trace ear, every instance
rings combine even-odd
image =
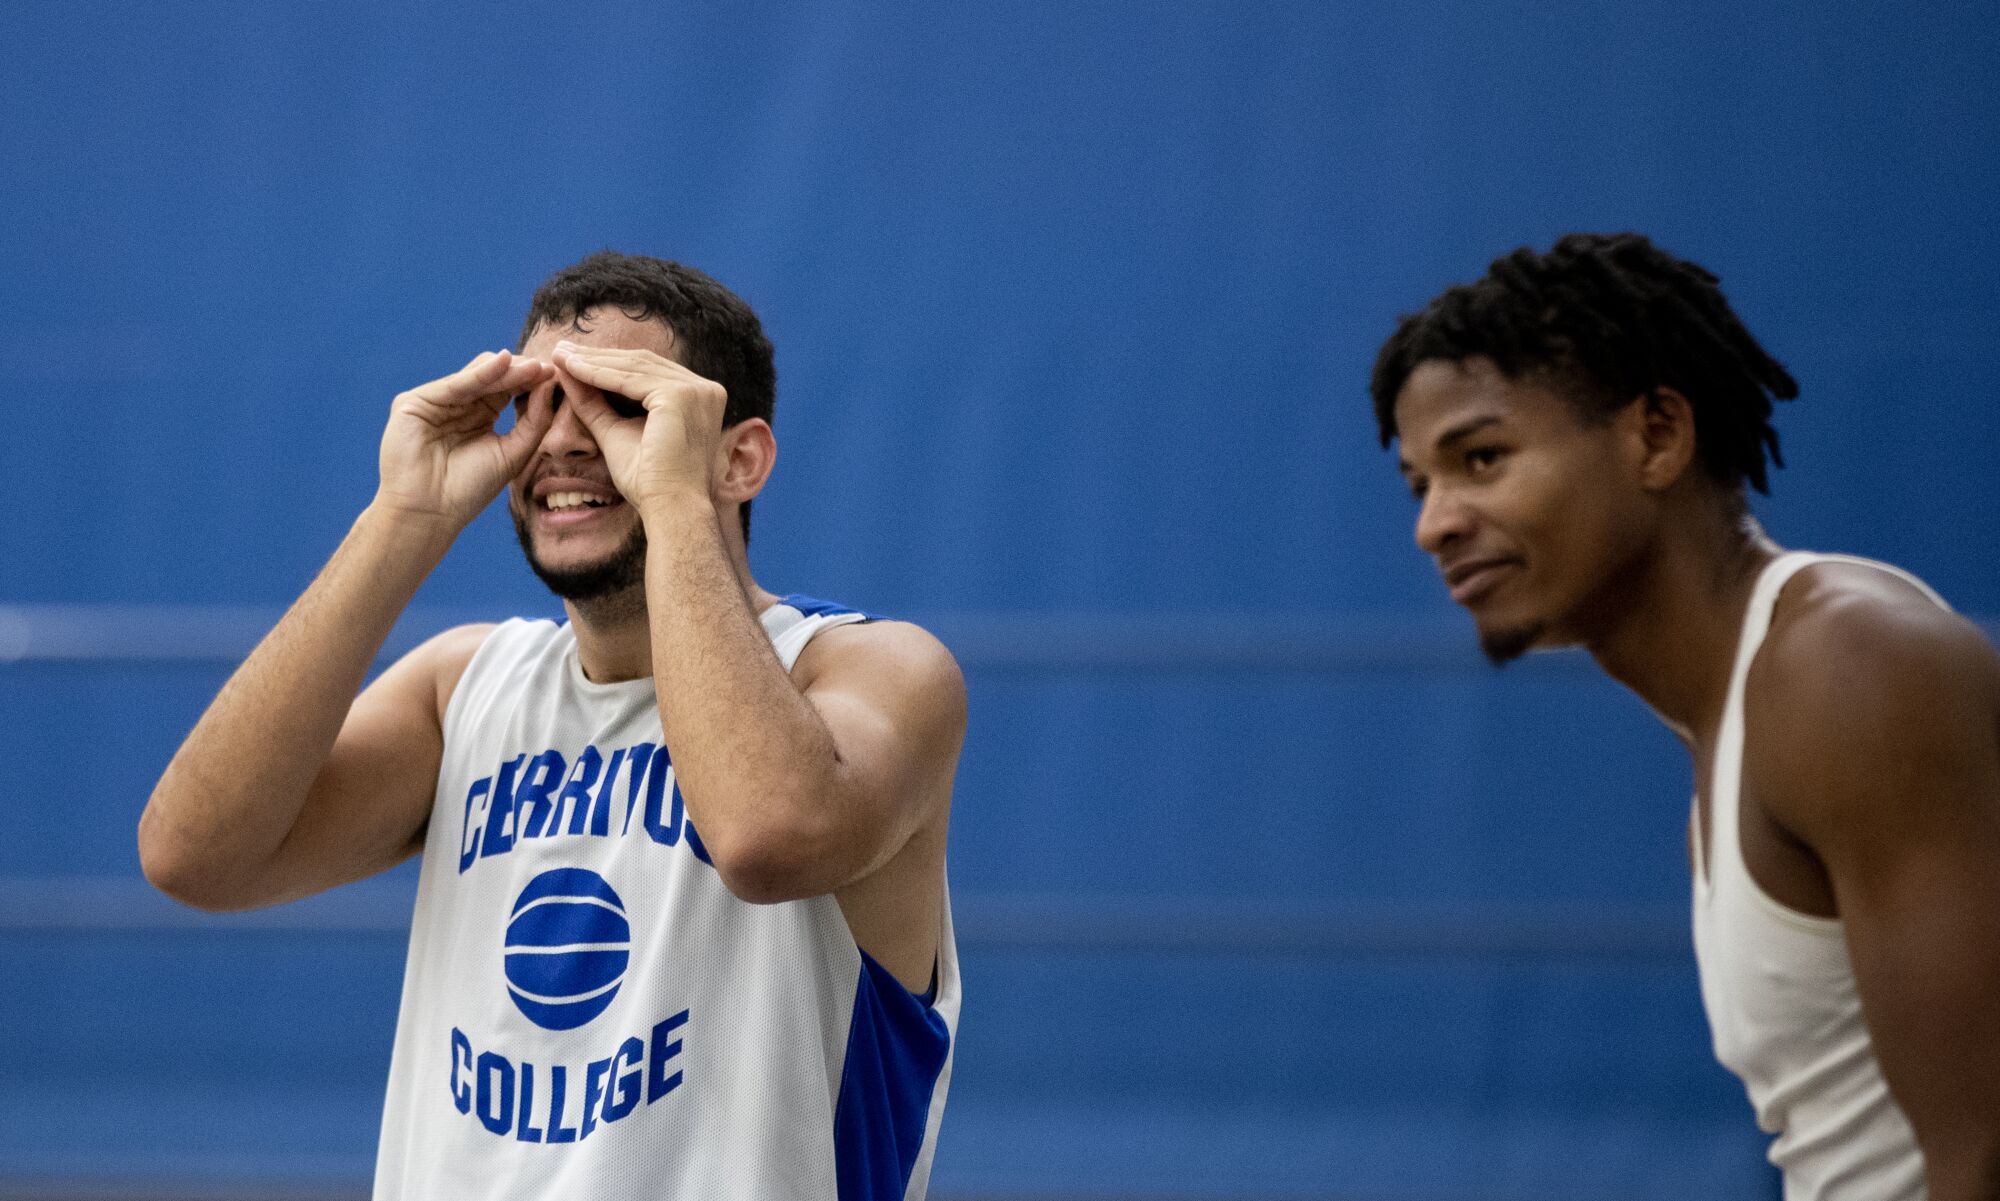
[[[724,430],[717,452],[721,458],[716,477],[716,501],[725,504],[739,504],[755,497],[764,486],[775,463],[776,448],[774,433],[766,420],[759,418],[748,418]]]
[[[1641,486],[1650,491],[1664,491],[1683,478],[1695,461],[1697,450],[1695,421],[1691,403],[1678,390],[1663,386],[1635,399],[1621,416],[1627,427],[1627,441]]]

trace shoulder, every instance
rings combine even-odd
[[[1889,786],[1905,789],[1919,781],[1926,765],[1943,766],[1989,742],[2000,713],[2000,658],[1976,625],[1938,604],[1910,581],[1865,565],[1833,562],[1812,565],[1787,584],[1773,613],[1772,626],[1745,683],[1746,761],[1757,778],[1759,796],[1779,820],[1805,834],[1823,821],[1850,818],[1842,806],[1867,803]]]
[[[1968,698],[1993,697],[2000,680],[2000,660],[1976,624],[1934,602],[1921,588],[1898,576],[1859,564],[1834,562],[1809,565],[1787,584],[1774,611],[1770,629],[1747,681],[1752,699],[1777,700],[1784,706],[1880,717],[1906,707],[1948,701],[1962,693]]]
[[[961,669],[945,645],[928,631],[912,623],[894,620],[872,620],[835,626],[818,632],[802,651],[793,672],[795,680],[807,693],[822,687],[848,687],[865,681],[874,690],[906,696],[956,712],[962,724],[965,690]]]
[[[502,628],[502,623],[487,622],[466,624],[449,628],[430,637],[410,652],[411,656],[421,656],[440,662],[453,662],[462,668],[495,631]]]
[[[452,697],[472,660],[495,631],[502,628],[501,623],[473,623],[450,628],[430,637],[405,654],[384,674],[386,679],[391,676],[403,676],[409,685],[422,688],[429,694],[435,711],[441,721]]]

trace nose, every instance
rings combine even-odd
[[[1426,554],[1437,555],[1470,533],[1476,520],[1471,508],[1449,490],[1434,484],[1426,491],[1415,526],[1415,542]]]
[[[548,459],[585,458],[598,455],[599,449],[587,427],[577,414],[573,404],[558,403],[552,423],[541,440],[538,454]],[[559,386],[563,391],[584,387],[570,380]]]

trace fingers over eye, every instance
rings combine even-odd
[[[604,440],[614,437],[614,431],[626,424],[626,419],[610,402],[609,398],[594,387],[577,387],[568,394],[575,416],[602,444]],[[624,402],[624,397],[618,397],[619,402]]]
[[[628,397],[643,396],[652,382],[638,373],[568,355],[562,361],[562,367],[577,379],[621,400]]]
[[[531,358],[513,358],[506,369],[497,376],[494,385],[496,389],[521,390],[547,380],[553,375],[554,369],[552,365],[542,360]]]
[[[496,393],[505,394],[520,391],[545,378],[550,368],[540,360],[516,358],[507,350],[496,352],[483,352],[458,372],[417,390],[419,394],[440,403],[465,404],[480,401]]]
[[[552,424],[555,406],[554,388],[541,387],[519,393],[513,398],[515,414],[515,429],[525,428],[540,431]]]
[[[650,350],[633,348],[580,346],[573,343],[558,343],[551,354],[566,366],[572,363],[583,369],[598,368],[637,370],[653,375],[669,377],[691,374],[682,364]]]

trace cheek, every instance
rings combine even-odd
[[[1591,573],[1593,564],[1603,561],[1630,536],[1631,518],[1624,495],[1593,472],[1573,462],[1525,460],[1518,464],[1522,485],[1503,519],[1540,575],[1553,582]]]
[[[1620,576],[1626,565],[1643,552],[1646,543],[1644,515],[1634,511],[1627,497],[1597,492],[1573,500],[1570,518],[1551,531],[1545,546],[1551,576],[1566,602],[1583,602],[1596,594],[1610,581]]]

